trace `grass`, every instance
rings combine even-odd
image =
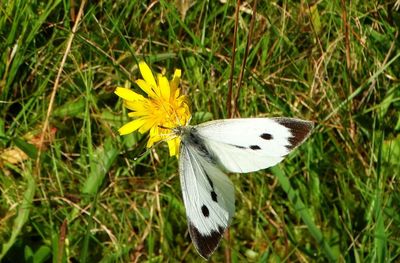
[[[144,59],[157,73],[164,67],[169,77],[177,67],[183,71],[181,86],[190,98],[195,123],[226,117],[229,76],[232,69],[234,78],[233,94],[238,90],[236,81],[244,58],[253,2],[244,2],[239,12],[235,68],[231,68],[234,25],[235,3],[231,1],[170,2],[104,1],[86,3],[75,35],[71,36],[72,28],[76,24],[79,7],[77,2],[56,0],[48,3],[28,0],[0,3],[0,168],[0,261],[5,262],[151,262],[202,261],[191,244],[187,229],[176,159],[169,157],[165,142],[146,151],[146,135],[133,134],[121,137],[116,130],[129,120],[121,102],[113,92],[118,85],[139,89],[132,81],[140,77],[136,63]],[[302,1],[261,1],[257,4],[254,28],[237,105],[240,116],[291,116],[314,121],[317,126],[308,141],[276,167],[255,173],[230,176],[236,187],[237,211],[230,229],[230,241],[224,240],[212,258],[212,262],[227,261],[226,252],[231,253],[231,262],[327,262],[387,262],[400,260],[400,195],[399,191],[400,151],[400,50],[398,41],[400,18],[396,1],[367,2],[319,1],[312,5]],[[42,153],[38,149],[46,118],[49,122]],[[46,115],[54,92],[54,104]],[[57,84],[57,73],[61,67],[61,75]]]

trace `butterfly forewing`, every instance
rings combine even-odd
[[[311,122],[288,118],[249,118],[247,119],[230,119],[213,121],[195,126],[196,132],[211,153],[217,157],[219,162],[227,171],[243,173],[255,171],[273,166],[278,163],[293,149],[304,141],[308,136],[313,126]]]
[[[234,213],[235,206],[234,203],[234,190],[233,185],[229,179],[220,169],[210,162],[211,158],[206,158],[198,153],[197,146],[190,141],[183,138],[181,143],[179,164],[180,168],[180,177],[190,236],[197,250],[204,258],[208,259],[212,252],[216,249],[225,230],[228,226]]]

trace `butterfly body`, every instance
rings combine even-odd
[[[201,156],[205,158],[208,162],[216,164],[217,160],[216,156],[209,150],[203,138],[199,134],[198,129],[194,126],[182,126],[177,128],[177,131],[180,135],[182,143],[186,146],[190,145],[190,146],[194,150]]]
[[[289,118],[249,118],[247,119],[232,119],[211,121],[200,125],[178,127],[173,130],[181,139],[179,166],[180,178],[190,235],[194,245],[202,257],[208,259],[217,247],[223,234],[230,223],[235,212],[234,186],[225,172],[245,173],[267,168],[278,163],[292,150],[303,142],[309,135],[313,126],[312,122]]]

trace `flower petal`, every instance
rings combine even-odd
[[[174,98],[173,96],[174,99],[178,99],[178,98],[180,95],[180,89],[177,89],[174,91],[175,93]],[[171,94],[174,94],[174,93],[172,93],[172,86],[171,88]]]
[[[156,140],[153,139],[155,138],[149,137],[146,147],[149,148],[153,146],[156,141]]]
[[[162,138],[159,134],[159,128],[155,126],[151,128],[149,134],[149,139],[146,147],[149,148],[156,142],[157,142],[163,139]]]
[[[173,96],[177,90],[179,85],[181,75],[181,71],[180,69],[176,69],[174,73],[173,79],[170,82],[170,86],[172,97],[174,97],[174,96]],[[175,99],[176,97],[175,95],[175,97]]]
[[[146,112],[146,107],[145,105],[147,101],[147,99],[143,99],[142,101],[124,101],[124,106],[131,110],[136,111]]]
[[[165,99],[167,101],[169,101],[170,97],[170,88],[168,80],[165,76],[159,75],[158,76],[158,80],[160,91],[161,97]]]
[[[179,152],[178,152],[180,141],[179,137],[167,141],[169,149],[170,155],[171,156],[178,156]]]
[[[146,122],[144,123],[142,127],[139,128],[139,132],[142,133],[144,133],[148,131],[153,127],[156,125],[156,120],[153,118],[146,118]]]
[[[140,61],[139,63],[139,67],[141,74],[146,82],[153,88],[157,86],[156,82],[151,70],[147,64],[143,61]]]
[[[141,95],[136,93],[130,89],[121,87],[117,87],[114,93],[123,99],[128,101],[132,101],[141,100],[145,98]]]
[[[157,96],[156,95],[153,90],[149,83],[142,79],[139,79],[134,82],[147,94],[148,94],[148,96],[153,98]]]
[[[133,132],[140,128],[145,122],[145,120],[143,119],[137,119],[135,120],[130,122],[122,126],[118,131],[120,134],[121,135],[125,135]]]
[[[136,118],[146,116],[149,114],[145,111],[135,111],[133,112],[129,112],[128,115],[130,117]]]

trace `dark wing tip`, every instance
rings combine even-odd
[[[190,236],[195,247],[198,252],[204,259],[208,260],[212,254],[216,249],[223,235],[225,229],[224,228],[219,226],[217,231],[212,231],[210,235],[202,235],[194,225],[190,222],[188,224]]]
[[[299,120],[301,119],[287,118],[277,118],[273,119],[275,120],[280,124],[288,128],[292,135],[293,136],[289,138],[290,146],[288,146],[288,149],[291,150],[295,148],[301,144],[306,139],[307,139],[311,132],[314,126],[313,122],[309,121]]]

